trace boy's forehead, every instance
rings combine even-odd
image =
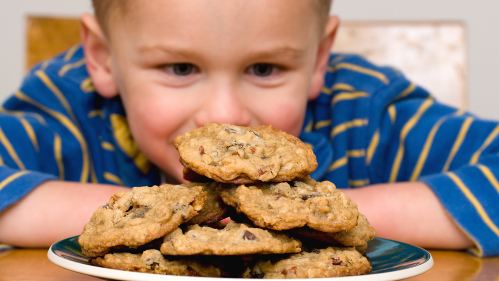
[[[126,7],[118,20],[119,24],[111,26],[111,33],[117,29],[127,32],[140,30],[139,36],[147,36],[163,34],[167,30],[174,33],[180,30],[192,34],[198,32],[205,32],[215,36],[220,35],[221,39],[233,37],[242,33],[249,35],[253,32],[263,36],[267,33],[270,37],[274,34],[284,35],[288,33],[294,34],[293,29],[299,29],[306,32],[319,35],[321,28],[315,9],[316,5],[311,5],[311,0],[294,0],[292,4],[287,0],[219,0],[215,1],[207,0],[187,0],[175,1],[150,0],[146,1],[127,1]]]

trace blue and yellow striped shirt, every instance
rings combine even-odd
[[[332,54],[322,93],[316,100],[309,102],[301,139],[311,145],[318,158],[319,168],[311,175],[318,180],[330,180],[341,188],[353,188],[371,184],[404,181],[423,181],[433,190],[454,220],[476,243],[475,254],[482,256],[499,256],[499,156],[499,123],[480,119],[466,112],[438,103],[423,89],[413,84],[396,71],[387,67],[377,67],[356,55]],[[39,184],[50,179],[114,184],[126,186],[154,185],[159,183],[159,172],[138,149],[129,133],[124,110],[119,97],[105,100],[96,93],[86,70],[82,49],[78,46],[33,68],[24,81],[21,87],[0,109],[0,211],[19,200]]]

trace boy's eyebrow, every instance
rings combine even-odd
[[[301,58],[305,52],[300,48],[296,48],[289,46],[284,46],[282,47],[271,47],[267,49],[253,50],[249,51],[246,55],[253,58],[265,58],[282,57],[293,60]],[[156,51],[165,52],[175,56],[188,57],[199,56],[198,52],[189,49],[171,45],[149,45],[137,46],[140,53],[154,52]]]

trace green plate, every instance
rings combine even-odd
[[[421,248],[408,244],[386,239],[376,238],[369,242],[366,255],[370,260],[372,267],[372,271],[369,275],[342,277],[336,277],[335,279],[354,281],[361,280],[372,280],[376,281],[387,280],[398,280],[418,275],[429,270],[433,265],[433,260],[429,252]],[[132,272],[110,269],[94,266],[89,263],[87,258],[82,255],[80,247],[78,243],[78,236],[67,238],[53,244],[48,251],[48,257],[54,263],[62,267],[76,272],[107,279],[122,280],[143,280],[147,281],[162,280],[177,281],[198,280],[204,277],[194,277],[163,275],[144,273]],[[237,278],[223,278],[224,280]]]

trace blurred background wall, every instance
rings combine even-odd
[[[467,41],[469,54],[468,61],[468,109],[473,113],[481,117],[499,120],[499,84],[494,83],[499,80],[499,17],[497,11],[499,11],[499,1],[495,0],[341,0],[334,0],[332,13],[339,15],[342,20],[369,21],[461,21],[465,23],[467,30]],[[31,14],[36,15],[77,16],[83,12],[91,12],[91,0],[0,0],[0,101],[4,100],[17,89],[21,82],[24,73],[25,29],[25,16]]]

